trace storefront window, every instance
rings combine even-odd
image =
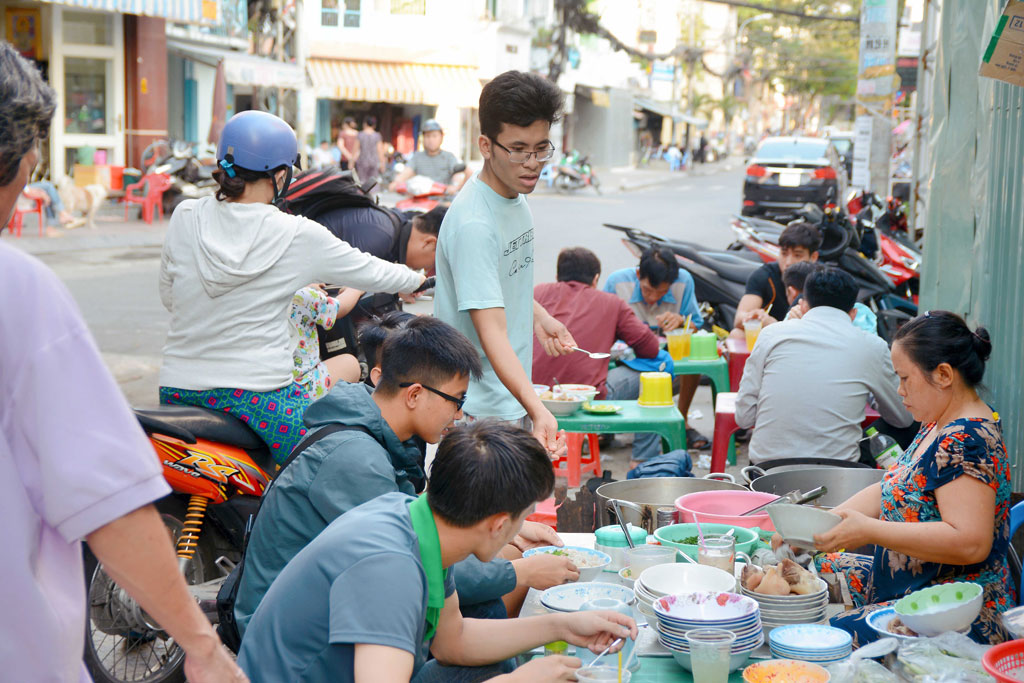
[[[69,57],[65,61],[65,132],[71,134],[106,134],[110,132],[107,119],[107,60]]]
[[[111,22],[111,16],[97,13],[64,11],[63,16],[63,39],[65,43],[89,45],[113,45],[113,40]]]

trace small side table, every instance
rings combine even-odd
[[[636,400],[606,400],[591,402],[598,405],[607,404],[620,406],[622,410],[618,414],[600,415],[587,413],[581,410],[569,416],[556,416],[559,428],[567,432],[595,434],[616,433],[643,433],[647,432],[659,434],[669,450],[686,449],[685,419],[675,406],[653,407],[640,406]]]
[[[728,364],[725,358],[720,356],[714,360],[694,360],[686,358],[674,362],[674,375],[701,375],[706,376],[712,381],[713,402],[719,392],[728,391],[730,386],[730,380]]]

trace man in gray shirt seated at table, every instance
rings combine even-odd
[[[836,268],[821,268],[807,277],[803,294],[810,308],[801,319],[784,321],[763,329],[747,362],[736,402],[736,422],[742,428],[754,428],[748,451],[753,465],[774,459],[797,457],[822,457],[856,462],[860,456],[858,445],[868,399],[873,396],[882,419],[900,428],[913,422],[898,393],[898,382],[885,341],[852,325],[853,310],[858,290],[852,276]]]
[[[437,182],[447,186],[446,194],[455,195],[469,177],[464,167],[452,153],[441,149],[444,131],[436,119],[428,119],[422,126],[422,140],[424,149],[414,153],[405,167],[390,185],[389,189],[394,192],[398,184],[418,175],[426,176]]]

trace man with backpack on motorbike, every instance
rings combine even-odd
[[[790,265],[803,261],[817,261],[822,239],[821,231],[809,222],[795,222],[788,225],[781,233],[779,239],[780,254],[778,260],[761,266],[749,277],[745,293],[739,302],[733,326],[732,336],[744,339],[743,324],[750,320],[759,319],[766,326],[785,319],[790,307],[787,298],[783,274]]]
[[[443,130],[437,119],[429,119],[424,122],[421,130],[423,150],[414,153],[404,168],[389,186],[389,190],[394,192],[400,183],[404,183],[415,176],[421,175],[446,186],[445,195],[454,195],[462,188],[469,176],[468,171],[456,169],[461,165],[455,155],[440,148],[443,141]]]
[[[247,679],[228,654],[187,588],[165,524],[151,503],[169,492],[158,461],[105,364],[71,295],[54,274],[36,260],[0,242],[0,266],[6,295],[0,308],[0,470],[0,513],[5,525],[5,562],[0,574],[0,678],[11,681],[91,681],[82,660],[88,603],[83,578],[83,538],[109,578],[136,600],[148,619],[161,624],[169,640],[185,652],[184,672],[193,683],[244,683]],[[18,198],[39,159],[38,142],[46,138],[56,107],[56,96],[35,67],[7,43],[0,41],[0,233],[11,218]]]

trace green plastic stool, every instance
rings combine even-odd
[[[686,358],[674,362],[674,375],[702,375],[707,377],[711,380],[712,394],[712,406],[716,405],[717,397],[719,392],[729,392],[731,389],[727,359],[721,356],[714,360],[694,360]],[[735,441],[731,439],[728,455],[728,464],[736,465]]]

